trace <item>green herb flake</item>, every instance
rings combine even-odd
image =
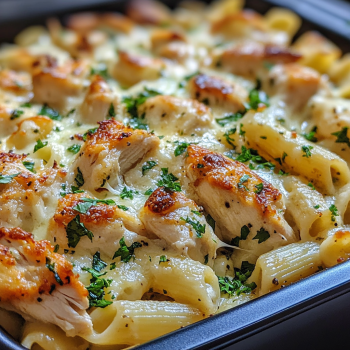
[[[160,256],[159,263],[160,265],[162,262],[166,262],[169,261],[165,255],[161,255],[163,256]]]
[[[75,178],[75,181],[78,187],[79,188],[84,185],[85,182],[84,179],[83,175],[78,166],[77,170],[77,174]]]
[[[241,122],[240,127],[239,135],[241,135],[239,136],[245,137],[245,133],[246,133],[243,129],[244,126]]]
[[[146,191],[145,191],[144,195],[150,196],[154,191],[154,190],[150,188],[151,189],[149,189]]]
[[[48,117],[53,120],[57,121],[61,121],[63,117],[55,110],[49,107],[48,105],[44,104],[38,114],[39,115],[43,115]]]
[[[314,147],[307,145],[303,145],[302,148],[302,150],[305,154],[302,156],[307,158],[311,157],[312,153],[311,155],[311,151]]]
[[[224,136],[225,138],[227,143],[231,145],[233,148],[234,149],[236,148],[235,144],[232,142],[236,141],[230,136],[236,133],[236,128],[232,128],[228,130],[224,133],[223,137]]]
[[[35,153],[39,150],[47,146],[48,145],[48,141],[44,141],[43,143],[43,141],[39,139],[40,140],[37,140],[36,144],[35,144],[33,153]]]
[[[14,178],[21,174],[20,172],[15,174],[9,175],[4,175],[0,174],[0,184],[7,184],[11,182]]]
[[[176,157],[184,153],[187,149],[187,148],[191,143],[175,141],[175,142],[177,145],[177,146],[174,151],[174,153],[175,157]]]
[[[67,151],[73,153],[73,154],[77,154],[80,150],[81,149],[81,145],[75,144],[74,144],[68,148],[67,147]]]
[[[258,244],[262,243],[267,240],[270,236],[269,232],[262,227],[261,227],[259,231],[257,231],[257,233],[255,237],[252,238],[254,239],[258,239]]]
[[[13,120],[19,118],[23,113],[24,115],[24,111],[23,111],[19,109],[16,109],[11,113],[10,120]]]
[[[128,211],[129,209],[129,208],[123,205],[117,205],[118,208],[124,211]]]
[[[157,162],[153,161],[147,161],[147,162],[143,164],[142,169],[142,173],[143,177],[145,175],[147,171],[151,169],[157,165]]]
[[[209,254],[207,254],[206,256],[205,254],[204,260],[204,264],[207,265],[208,263]]]
[[[35,169],[34,171],[35,163],[36,162],[24,161],[22,163],[26,169],[32,172],[32,173],[36,173]]]
[[[347,137],[347,132],[349,128],[350,127],[344,127],[340,130],[342,131],[335,132],[330,135],[332,135],[337,137],[336,143],[346,143],[350,148],[350,140],[348,136]]]
[[[126,245],[124,237],[122,237],[119,242],[120,246],[120,248],[114,253],[113,258],[114,259],[118,257],[121,257],[121,261],[125,263],[129,262],[135,255],[134,254],[135,249],[138,248],[142,247],[142,244],[138,242],[136,242],[132,243],[129,247]]]
[[[107,267],[108,264],[101,260],[100,256],[100,252],[98,250],[93,256],[92,264],[92,268],[97,271],[99,272],[106,267]]]
[[[134,191],[131,189],[127,188],[127,186],[124,186],[124,187],[121,193],[120,194],[120,198],[123,199],[128,198],[132,200],[133,200],[135,191]]]
[[[308,185],[312,190],[316,190],[316,189],[312,183],[310,182],[309,181]]]
[[[89,129],[88,130],[88,131],[83,134],[83,141],[86,141],[88,136],[89,135],[93,135],[98,129],[98,127],[95,128]]]
[[[51,259],[47,257],[46,258],[46,267],[53,273],[57,283],[62,286],[64,284],[60,277],[59,276],[55,269],[55,262],[51,263]]]
[[[90,73],[91,77],[93,75],[98,75],[105,79],[106,80],[110,78],[107,67],[104,63],[100,63],[96,68],[91,68]]]
[[[266,140],[268,138],[265,136],[260,136],[260,138]]]
[[[86,228],[84,224],[80,222],[80,217],[78,214],[73,220],[69,222],[66,228],[66,230],[68,241],[68,247],[75,248],[79,242],[81,238],[81,237],[86,236],[92,241],[93,236],[94,237],[93,233]]]
[[[315,135],[317,131],[317,126],[314,126],[310,132],[308,133],[303,133],[302,136],[307,140],[313,142],[317,142],[318,140],[315,136]]]
[[[266,93],[257,89],[254,89],[249,92],[249,102],[247,105],[248,108],[251,109],[257,110],[260,106],[261,105],[265,105],[267,108],[270,104],[269,103],[269,99]]]
[[[258,183],[260,184],[255,185],[256,190],[253,191],[257,194],[258,194],[262,192],[263,188],[264,188],[263,183]]]
[[[161,168],[162,174],[161,173],[161,178],[157,183],[157,185],[160,187],[164,187],[166,191],[167,190],[176,192],[180,192],[181,190],[181,186],[179,182],[177,182],[179,179],[171,173],[168,172],[168,168]]]
[[[285,162],[285,158],[289,155],[285,152],[283,152],[282,159],[283,162]]]
[[[315,209],[319,209],[320,207],[320,205],[316,205],[312,207]]]
[[[199,163],[197,164],[197,168],[204,168],[204,165]]]
[[[115,104],[111,103],[109,108],[107,118],[112,118],[116,116],[114,105]]]
[[[57,243],[54,247],[54,251],[52,252],[57,253],[59,249],[59,245]]]
[[[20,107],[25,108],[31,108],[32,106],[33,105],[29,102],[26,102],[22,104],[21,103]]]
[[[339,214],[337,207],[333,204],[329,207],[329,209],[332,215],[331,216],[331,221],[335,222],[333,221],[335,221],[335,217],[340,215]]]
[[[239,181],[237,185],[238,188],[243,188],[247,191],[249,191],[249,189],[243,184],[249,181],[250,176],[246,174],[242,176]]]
[[[182,217],[180,217],[180,219],[191,225],[194,230],[195,230],[197,237],[198,238],[202,238],[205,231],[206,224],[200,224],[200,222],[198,221],[194,221],[192,220],[188,217],[186,217],[186,219]]]
[[[209,225],[210,225],[214,232],[215,230],[216,223],[215,221],[209,213],[206,217],[206,220]]]
[[[232,114],[228,114],[221,118],[219,118],[215,119],[217,124],[223,127],[227,124],[233,122],[235,122],[243,118],[245,111],[241,112],[239,112]]]

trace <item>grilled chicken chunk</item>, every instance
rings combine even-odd
[[[241,235],[241,228],[245,225],[250,233],[246,239],[241,239],[240,247],[247,249],[254,249],[254,253],[259,255],[277,247],[293,242],[295,238],[292,228],[288,225],[281,213],[284,209],[281,192],[265,181],[243,164],[229,159],[222,155],[191,144],[188,148],[189,157],[186,158],[187,168],[187,174],[200,203],[219,225],[227,230],[227,234],[223,236],[228,240]]]
[[[231,112],[237,112],[244,109],[244,103],[248,99],[248,94],[247,90],[237,83],[229,83],[219,78],[210,76],[203,74],[199,74],[190,79],[188,86],[191,96],[202,102],[204,102],[211,107],[216,106],[226,109]]]
[[[35,143],[38,138],[45,139],[47,135],[51,132],[54,124],[53,120],[45,116],[35,116],[33,117],[27,118],[22,121],[18,124],[18,129],[11,135],[7,141],[7,144],[10,149],[14,147],[19,150],[20,150],[32,143]]]
[[[88,135],[88,139],[85,143],[77,157],[73,165],[77,169],[77,173],[81,172],[85,182],[83,188],[94,190],[103,187],[106,181],[113,187],[117,185],[120,181],[120,177],[133,166],[149,151],[153,148],[159,146],[159,138],[143,130],[136,130],[125,126],[120,122],[113,120],[99,121],[99,127],[95,133]]]
[[[114,68],[113,74],[115,78],[119,81],[121,85],[129,87],[141,81],[146,80],[155,80],[161,77],[161,71],[165,66],[164,62],[160,59],[143,56],[137,56],[123,51],[119,51],[119,59],[117,63]]]
[[[208,263],[209,266],[213,266],[213,263],[216,256],[216,250],[218,247],[219,240],[207,223],[203,215],[199,213],[199,208],[194,201],[189,199],[179,192],[166,191],[163,186],[153,192],[146,202],[140,214],[141,219],[148,231],[152,232],[165,241],[174,249],[202,263]]]
[[[92,332],[92,323],[90,317],[85,311],[89,305],[87,297],[88,293],[83,284],[78,280],[78,276],[73,273],[71,264],[62,256],[53,252],[53,248],[48,241],[34,241],[33,236],[19,228],[0,228],[0,307],[18,312],[26,319],[37,319],[43,322],[52,323],[60,327],[70,336],[89,334]]]
[[[99,75],[95,75],[92,80],[89,89],[81,106],[81,112],[82,118],[84,122],[93,124],[99,121],[106,119],[110,107],[114,100],[114,97],[112,92],[108,85]]]
[[[65,61],[64,65],[58,66],[57,61],[49,56],[45,56],[38,59],[35,63],[35,68],[32,75],[33,85],[34,101],[40,103],[48,103],[52,108],[62,109],[66,106],[68,97],[77,96],[83,91],[83,79],[86,75],[87,71],[87,66],[86,62],[78,60]]]
[[[161,3],[157,1],[149,0],[133,0],[128,3],[127,11],[126,12],[128,17],[134,21],[140,24],[163,25],[171,22],[171,15],[169,10],[166,6]]]
[[[31,76],[27,73],[21,72],[21,73],[11,70],[3,69],[5,70],[0,70],[0,89],[17,94],[28,94],[32,89]]]
[[[292,64],[277,65],[272,68],[269,73],[265,88],[267,93],[270,95],[279,95],[288,104],[294,109],[298,110],[305,106],[308,101],[317,91],[321,85],[321,75],[313,69],[296,64]]]
[[[216,65],[220,64],[222,68],[234,74],[244,76],[252,79],[255,78],[258,72],[269,64],[286,63],[292,63],[301,58],[301,55],[294,53],[289,49],[273,45],[266,45],[256,42],[244,42],[226,50],[216,56],[215,61]]]
[[[30,161],[26,159],[26,155],[20,155],[13,153],[0,153],[0,174],[10,182],[0,184],[0,226],[11,227],[15,227],[19,226],[28,231],[33,231],[34,227],[38,227],[45,224],[52,215],[58,199],[62,181],[66,175],[65,171],[56,167],[39,172],[35,174],[30,171],[24,166],[23,162]]]
[[[165,131],[169,133],[176,133],[191,134],[194,132],[200,133],[211,125],[213,118],[210,108],[196,100],[186,99],[170,96],[159,95],[148,99],[139,108],[139,114],[144,115],[151,129],[154,129],[161,132]]]
[[[111,257],[118,248],[118,241],[125,235],[133,235],[130,231],[145,235],[146,233],[144,226],[134,213],[120,209],[115,205],[108,205],[104,203],[94,203],[87,211],[85,206],[90,204],[83,199],[91,200],[94,199],[83,193],[79,194],[68,194],[64,197],[60,199],[54,216],[50,223],[49,232],[51,233],[53,240],[59,244],[60,248],[76,248],[76,246],[94,252],[98,250],[105,253]]]

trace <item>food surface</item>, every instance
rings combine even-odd
[[[117,13],[81,13],[72,15],[61,24],[57,19],[50,19],[45,27],[29,27],[17,36],[14,43],[0,46],[0,324],[28,349],[85,350],[122,349],[145,342],[246,302],[348,260],[350,255],[350,58],[320,33],[308,32],[295,39],[301,20],[287,9],[273,8],[264,16],[244,8],[240,0],[219,0],[207,6],[199,2],[185,1],[172,11],[160,3],[148,0],[130,1],[125,15]]]

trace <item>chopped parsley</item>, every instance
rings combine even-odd
[[[243,130],[243,126],[244,126],[241,122],[240,126],[239,135],[243,137],[245,137],[245,133],[247,133]]]
[[[243,112],[239,112],[232,114],[225,115],[223,118],[219,118],[215,119],[217,124],[223,127],[227,124],[233,122],[235,122],[242,118],[243,118],[245,111],[241,111]]]
[[[33,153],[35,153],[39,150],[47,146],[48,142],[49,141],[44,141],[44,142],[40,139],[38,140],[37,140],[36,144],[35,144]]]
[[[250,161],[254,162],[258,164],[256,167],[252,164],[249,164],[249,168],[252,170],[257,169],[262,169],[266,168],[274,171],[275,165],[270,162],[269,163],[266,159],[259,155],[257,151],[251,148],[249,148],[249,149],[242,145],[241,150],[241,154],[238,155],[235,160],[239,161],[243,163]]]
[[[190,211],[196,215],[201,216],[203,215],[199,212],[200,211],[193,210]]]
[[[8,175],[4,175],[0,174],[0,184],[7,184],[11,182],[14,178],[21,174],[22,173],[15,173],[17,174]]]
[[[236,128],[232,128],[228,130],[224,133],[223,137],[224,136],[225,138],[227,143],[229,144],[235,149],[236,147],[233,142],[236,141],[230,136],[236,133]]]
[[[111,199],[103,200],[88,198],[82,198],[80,199],[84,202],[83,203],[79,203],[75,206],[71,209],[73,209],[79,212],[79,213],[86,214],[88,211],[92,206],[96,206],[99,202],[100,203],[108,205],[116,205],[115,201]]]
[[[208,224],[212,227],[213,231],[215,231],[215,227],[216,223],[214,219],[212,218],[210,214],[209,213],[206,217],[206,220]]]
[[[250,176],[246,174],[242,176],[239,181],[237,185],[238,188],[243,188],[247,191],[249,191],[249,189],[244,185],[243,184],[247,182],[249,180]]]
[[[26,102],[22,104],[21,103],[20,107],[25,108],[31,108],[32,106],[33,105],[29,102]]]
[[[57,243],[54,247],[54,248],[53,252],[56,253],[57,253],[59,249],[59,245]]]
[[[262,227],[261,227],[259,231],[257,231],[257,233],[255,237],[252,238],[254,239],[258,239],[258,244],[262,243],[267,240],[270,236],[269,232]]]
[[[204,168],[204,165],[199,163],[197,164],[197,168]]]
[[[135,249],[138,248],[142,247],[142,244],[138,242],[136,242],[132,243],[129,247],[126,245],[124,237],[123,237],[119,240],[120,248],[114,253],[113,258],[114,259],[117,257],[121,257],[121,261],[125,263],[129,262],[135,255],[134,254]]]
[[[48,117],[53,120],[57,121],[61,121],[63,117],[54,109],[45,104],[44,104],[38,114],[39,115],[43,115]]]
[[[282,159],[283,163],[285,160],[285,158],[289,155],[285,152],[283,152]]]
[[[263,188],[264,188],[263,183],[258,183],[260,184],[255,185],[256,190],[253,191],[257,194],[258,194],[262,192]]]
[[[335,217],[340,215],[339,214],[337,207],[333,204],[329,207],[329,209],[332,215],[331,216],[331,221],[335,222],[333,221],[335,221]]]
[[[148,195],[148,196],[152,194],[154,191],[154,190],[150,188],[151,189],[149,189],[146,191],[145,191],[144,195]]]
[[[124,211],[128,211],[129,209],[129,208],[123,205],[117,205],[118,208]]]
[[[311,155],[311,149],[312,151],[313,147],[308,145],[303,145],[302,148],[302,150],[305,154],[302,156],[307,158],[311,157],[312,153]]]
[[[250,232],[249,226],[245,225],[241,227],[241,235],[236,237],[231,240],[231,245],[238,247],[239,247],[239,241],[242,240],[246,240]]]
[[[134,190],[130,189],[126,186],[125,185],[121,193],[120,194],[120,198],[123,199],[128,198],[132,200],[134,197],[134,193],[137,193]]]
[[[321,208],[320,207],[320,205],[316,205],[312,208],[317,209]]]
[[[160,265],[160,263],[169,261],[165,255],[161,255],[163,256],[160,256],[159,263]]]
[[[87,236],[90,240],[92,243],[92,238],[94,237],[93,233],[86,228],[84,224],[80,222],[80,217],[78,214],[73,220],[69,222],[66,228],[66,230],[68,241],[68,247],[75,248],[83,236]]]
[[[209,254],[207,254],[206,256],[205,254],[204,260],[204,264],[207,265],[208,263]]]
[[[83,141],[86,141],[87,140],[87,136],[90,135],[95,134],[98,129],[98,127],[90,129],[88,129],[88,131],[83,134]]]
[[[79,188],[84,185],[85,182],[84,179],[83,175],[78,166],[77,170],[77,174],[75,178],[75,181],[78,187]]]
[[[26,169],[34,173],[36,173],[34,169],[35,163],[36,162],[24,161],[22,163]]]
[[[77,144],[74,144],[68,148],[67,147],[67,151],[73,153],[73,154],[77,154],[80,151],[81,147],[81,146]]]
[[[111,103],[108,111],[107,118],[112,118],[116,116],[114,105],[111,101]]]
[[[310,132],[308,133],[303,133],[302,136],[307,140],[313,142],[317,142],[318,140],[315,136],[315,135],[317,131],[317,126],[314,126]]]
[[[191,143],[175,141],[174,143],[177,144],[177,147],[175,148],[174,153],[175,157],[176,157],[184,153],[187,149],[187,148]]]
[[[347,135],[347,130],[350,128],[348,127],[343,127],[341,131],[335,132],[330,135],[332,135],[337,137],[336,143],[346,143],[350,148],[350,140],[348,136]]]
[[[308,185],[312,190],[316,190],[316,189],[312,183],[310,182],[309,181]]]
[[[98,250],[93,256],[92,264],[92,268],[97,271],[99,272],[107,266],[107,265],[108,264],[101,260],[100,256],[100,252]]]
[[[47,257],[46,258],[46,267],[53,273],[57,283],[62,286],[64,284],[62,280],[58,274],[55,269],[55,262],[51,263],[51,259]]]
[[[161,168],[162,174],[161,173],[161,178],[157,183],[158,186],[163,187],[167,190],[171,191],[180,192],[181,190],[181,186],[179,182],[177,182],[179,179],[171,173],[168,172],[168,168]]]
[[[10,117],[10,120],[13,120],[19,118],[23,113],[24,115],[24,111],[23,111],[19,109],[15,109],[12,113]]]
[[[90,73],[90,75],[98,75],[105,79],[109,79],[110,78],[107,67],[104,63],[100,63],[96,68],[91,68]]]
[[[147,171],[151,169],[157,165],[157,162],[153,161],[147,161],[147,162],[143,164],[142,169],[142,175],[144,176]]]
[[[252,89],[249,93],[249,102],[247,105],[248,108],[251,109],[257,110],[258,109],[260,105],[265,105],[267,108],[269,105],[269,99],[266,93],[262,91],[260,91],[256,88],[257,89]]]
[[[185,218],[181,217],[180,219],[191,225],[194,230],[195,230],[197,237],[198,238],[202,238],[205,231],[206,224],[200,224],[200,222],[198,221],[194,221],[192,220],[188,217],[187,216],[185,220]]]

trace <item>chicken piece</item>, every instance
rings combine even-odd
[[[71,264],[62,256],[53,252],[53,248],[48,241],[34,241],[33,236],[29,233],[19,228],[0,228],[0,306],[6,309],[20,313],[24,318],[29,320],[36,319],[46,323],[52,323],[63,329],[70,336],[92,334],[92,323],[90,317],[85,311],[89,305],[87,297],[88,293],[84,286],[78,279],[79,275],[74,275]]]
[[[219,78],[210,76],[203,74],[199,74],[190,79],[188,86],[191,96],[202,102],[203,102],[212,107],[215,106],[222,108],[234,113],[245,109],[244,104],[247,100],[248,96],[247,90],[237,83],[230,83]]]
[[[99,121],[105,119],[108,114],[109,109],[114,100],[114,97],[112,92],[108,85],[99,75],[95,75],[92,80],[89,89],[81,106],[81,113],[83,121],[86,123],[94,124]]]
[[[47,223],[48,219],[52,217],[55,206],[60,195],[60,188],[66,173],[63,169],[57,169],[56,163],[53,168],[42,171],[35,174],[27,169],[24,165],[32,165],[35,171],[35,162],[26,159],[26,155],[20,155],[13,153],[6,153],[2,152],[0,155],[0,174],[7,179],[8,183],[4,183],[0,184],[0,227],[14,227],[18,226],[28,231],[32,231]]]
[[[163,25],[167,24],[171,22],[171,14],[169,10],[166,6],[159,2],[151,0],[134,0],[129,2],[126,13],[131,19],[139,24],[154,25]]]
[[[108,38],[107,34],[101,31],[95,30],[78,32],[63,28],[60,23],[57,19],[51,18],[47,23],[51,39],[54,44],[66,51],[68,51],[73,58],[89,56],[93,54],[95,48],[105,43]]]
[[[23,72],[19,73],[15,71],[11,70],[3,69],[5,70],[0,70],[0,88],[7,91],[17,94],[23,95],[24,94],[28,94],[32,89],[31,79],[29,74]]]
[[[148,99],[138,109],[140,115],[144,115],[150,128],[162,132],[164,131],[168,133],[178,133],[182,132],[186,135],[192,134],[193,132],[202,133],[210,126],[213,120],[213,116],[209,108],[196,100],[186,99],[170,96],[159,95]]]
[[[165,66],[164,62],[160,59],[143,56],[137,56],[123,51],[119,51],[119,59],[117,63],[114,68],[113,74],[115,79],[117,79],[120,83],[122,85],[129,87],[141,81],[146,80],[155,80],[161,77],[161,71]]]
[[[304,107],[310,98],[317,92],[321,85],[321,75],[313,69],[296,64],[292,64],[276,65],[270,71],[267,80],[264,85],[264,88],[269,95],[280,95],[283,100],[294,110],[299,110]]]
[[[234,47],[226,50],[219,54],[215,59],[215,65],[220,67],[234,74],[244,76],[254,80],[258,72],[268,64],[287,63],[291,63],[295,62],[301,58],[301,55],[293,52],[290,49],[272,45],[266,45],[256,42],[245,42],[234,46]]]
[[[321,96],[315,96],[310,102],[311,111],[313,123],[317,126],[317,137],[322,138],[335,140],[338,138],[331,134],[341,131],[345,127],[350,128],[350,102],[348,99],[334,98],[329,98]],[[346,142],[344,139],[344,146]]]
[[[158,137],[143,130],[139,130],[124,126],[122,123],[111,119],[99,122],[99,128],[95,133],[88,135],[88,139],[81,149],[73,166],[79,169],[85,181],[84,188],[89,189],[90,191],[103,187],[107,180],[109,185],[113,187],[117,186],[120,181],[120,177],[131,168],[149,151],[159,145],[159,139]]]
[[[186,42],[186,38],[181,34],[177,32],[169,30],[163,29],[157,29],[152,32],[152,33],[150,37],[152,51],[156,54],[159,54],[159,51],[166,45],[173,42]]]
[[[16,124],[16,119],[18,118],[12,119],[11,118],[13,115],[14,111],[16,110],[12,108],[5,104],[0,104],[0,121],[1,125],[0,134],[0,138],[2,138],[6,137],[12,133],[17,129]]]
[[[131,213],[130,209],[126,211],[119,209],[117,205],[108,205],[105,203],[93,203],[87,211],[85,205],[90,204],[83,199],[91,200],[96,199],[89,196],[85,193],[80,194],[68,194],[64,197],[60,199],[54,216],[50,223],[49,232],[51,233],[53,240],[59,244],[60,248],[82,248],[91,251],[93,254],[97,250],[105,253],[111,257],[118,248],[119,241],[124,235],[133,234],[129,231],[135,232],[142,235],[146,235],[146,231],[144,226],[135,213]],[[92,235],[88,234],[87,230],[92,231]],[[79,236],[85,234],[85,236]]]
[[[281,193],[269,183],[265,181],[243,164],[232,160],[222,155],[191,144],[188,148],[189,157],[186,158],[187,174],[200,203],[219,225],[227,230],[226,239],[231,239],[240,235],[242,226],[246,226],[249,232],[248,238],[240,240],[240,247],[253,250],[255,254],[259,255],[278,247],[293,242],[295,238],[292,228],[288,225],[283,216],[284,207]]]
[[[96,29],[100,27],[108,27],[126,34],[130,33],[134,25],[134,24],[131,20],[119,13],[108,13],[100,15],[101,14],[90,12],[81,12],[83,13],[74,14],[69,17],[67,23],[67,27],[75,31],[83,34]]]
[[[31,72],[33,67],[33,63],[38,59],[26,49],[22,47],[12,45],[7,47],[3,47],[0,54],[0,65],[5,68],[16,71],[20,71]]]
[[[189,199],[179,192],[166,191],[163,186],[153,192],[146,202],[140,214],[141,219],[148,231],[152,232],[162,239],[166,241],[169,246],[193,259],[202,263],[208,263],[212,268],[215,258],[219,240],[211,228],[207,223],[203,215],[199,213],[199,208],[194,201]]]
[[[211,28],[212,34],[219,34],[229,40],[235,39],[236,40],[250,40],[265,43],[275,44],[281,46],[286,46],[289,42],[288,34],[282,31],[275,31],[270,29],[264,20],[263,16],[252,10],[243,10],[243,11],[225,14],[225,16],[213,21]]]
[[[7,141],[7,146],[10,148],[15,148],[20,150],[32,143],[34,143],[39,139],[45,139],[47,135],[51,132],[54,124],[53,120],[45,116],[34,116],[21,121],[18,125],[18,130],[13,133],[12,134]]]
[[[40,103],[48,103],[52,108],[62,109],[66,106],[68,97],[77,96],[83,91],[83,79],[88,72],[87,67],[87,63],[84,61],[66,61],[64,65],[58,66],[56,60],[47,56],[44,58],[40,58],[35,64],[35,68],[32,75],[33,83],[34,101]]]

